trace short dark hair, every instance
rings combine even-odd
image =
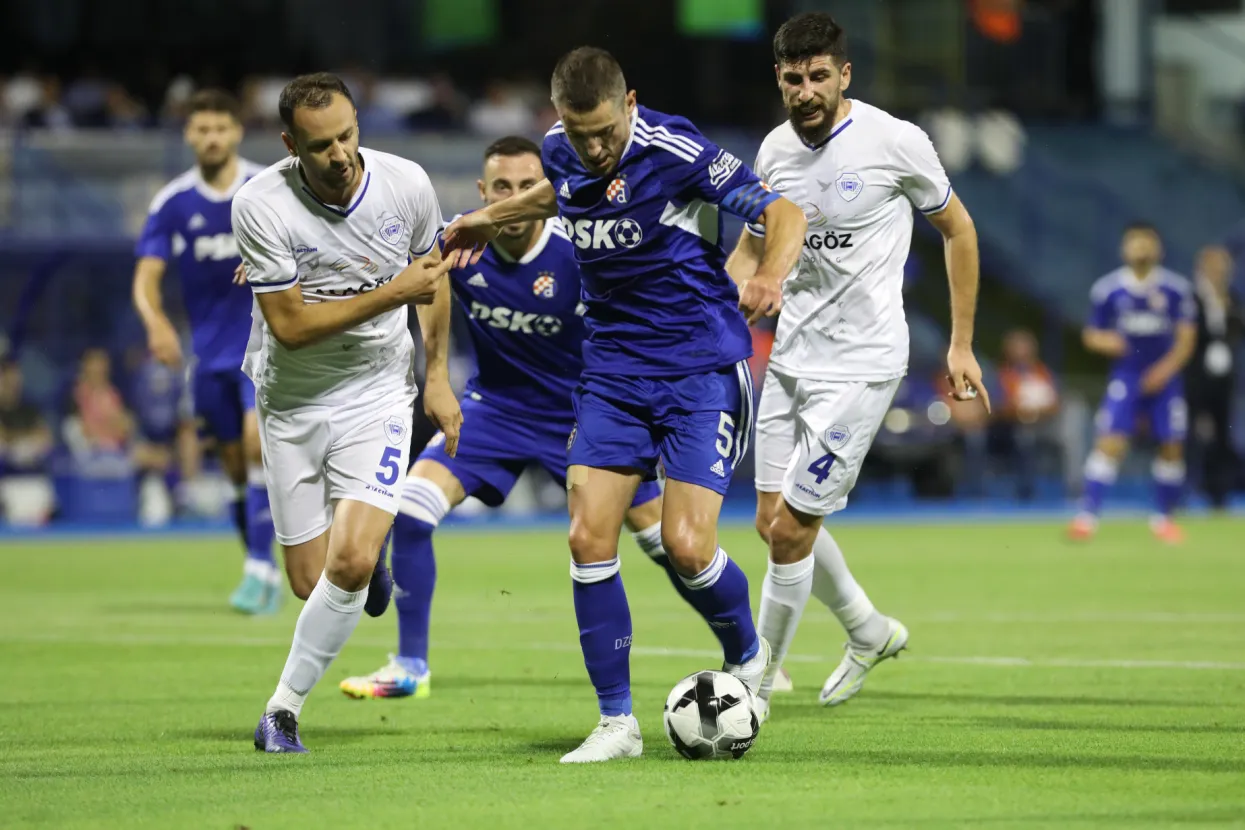
[[[322,109],[330,105],[333,94],[340,94],[354,105],[354,100],[350,90],[342,79],[331,73],[319,72],[299,76],[290,81],[283,89],[280,96],[278,107],[280,118],[287,129],[293,129],[293,113],[298,108]]]
[[[1139,232],[1150,233],[1157,237],[1160,236],[1158,229],[1150,222],[1139,220],[1135,220],[1128,223],[1125,227],[1123,233],[1125,235],[1132,232]]]
[[[591,112],[604,100],[619,100],[626,96],[626,83],[621,66],[615,58],[606,50],[594,47],[580,47],[564,55],[555,66],[551,83],[551,96],[556,106],[563,106],[575,112]]]
[[[791,17],[779,29],[772,40],[775,62],[780,65],[802,64],[818,56],[829,56],[839,68],[847,61],[846,31],[829,14],[822,12],[808,12]]]
[[[236,98],[228,92],[218,88],[208,88],[197,91],[191,95],[187,102],[187,115],[203,112],[224,113],[229,115],[236,121],[240,121],[241,108]]]
[[[509,157],[527,154],[532,154],[540,158],[542,149],[534,142],[526,137],[511,135],[497,139],[488,146],[484,154],[485,160],[493,156],[500,156]]]

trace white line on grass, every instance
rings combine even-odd
[[[909,655],[905,653],[903,662],[1007,668],[1135,669],[1235,671],[1245,671],[1245,662],[1111,659],[1037,658],[974,655],[962,656]],[[248,636],[230,637],[170,636],[166,634],[75,634],[68,632],[30,632],[0,635],[0,644],[36,644],[45,643],[129,646],[234,647],[285,648],[289,647],[289,638]],[[483,645],[476,643],[448,643],[439,647],[449,650],[470,651],[518,651],[579,653],[578,644],[534,642],[520,645]],[[720,651],[633,645],[632,654],[643,657],[693,658],[719,662],[722,656]],[[839,657],[788,653],[787,661],[798,663],[822,663],[828,666],[837,664]],[[393,639],[360,637],[350,640],[351,647],[391,648]]]

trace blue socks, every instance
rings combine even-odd
[[[1168,461],[1156,458],[1152,464],[1152,474],[1155,486],[1156,510],[1157,514],[1164,517],[1170,517],[1180,500],[1185,480],[1185,465],[1183,461]]]
[[[629,664],[632,636],[632,623],[628,604],[619,570],[619,560],[616,556],[606,562],[582,565],[572,562],[571,571],[575,612],[580,632],[580,641],[587,672],[598,696],[600,711],[603,716],[629,715],[632,711]]]
[[[401,506],[391,532],[393,544],[390,566],[394,583],[394,602],[397,610],[399,633],[397,662],[413,674],[422,675],[428,672],[428,661],[431,606],[436,580],[436,567],[433,544],[433,533],[451,507],[443,492],[429,480],[412,476],[407,479],[403,489]]]
[[[262,478],[256,484],[252,476],[252,482],[248,485],[245,501],[245,537],[248,560],[265,563],[275,569],[275,561],[273,549],[275,534],[269,503],[267,490]]]
[[[714,631],[722,647],[725,662],[734,665],[742,664],[755,656],[759,648],[759,641],[751,611],[747,578],[737,564],[731,560],[719,546],[711,563],[705,570],[693,577],[678,577],[690,591],[690,601]]]
[[[434,524],[400,513],[395,518],[392,534],[393,540],[391,567],[396,588],[394,601],[398,614],[398,660],[410,672],[423,675],[427,670],[431,604],[436,582],[436,568],[433,545]]]

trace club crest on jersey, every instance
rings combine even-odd
[[[863,189],[863,181],[856,173],[843,173],[835,181],[836,188],[840,196],[846,201],[852,201],[859,196]]]
[[[823,435],[824,441],[828,449],[832,451],[840,450],[847,443],[850,438],[850,431],[846,426],[839,424],[835,424],[826,430]]]
[[[533,295],[547,299],[551,299],[555,297],[557,289],[557,284],[555,278],[554,273],[550,271],[540,271],[532,286]]]
[[[609,185],[606,192],[606,196],[608,200],[617,204],[626,204],[630,199],[630,191],[625,179],[621,177],[617,177]]]
[[[400,445],[405,439],[407,431],[407,427],[401,418],[397,416],[391,416],[384,422],[383,426],[384,434],[389,443],[395,445]]]
[[[1158,312],[1164,311],[1167,306],[1167,299],[1164,293],[1159,290],[1150,294],[1148,298],[1148,302],[1151,309]]]
[[[387,243],[392,244],[396,244],[400,238],[404,228],[402,220],[397,217],[387,217],[382,222],[379,229],[379,233],[382,239]]]

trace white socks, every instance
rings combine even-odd
[[[815,564],[812,586],[812,592],[836,617],[848,633],[853,643],[865,647],[878,645],[886,639],[889,630],[886,618],[879,614],[865,593],[853,577],[837,544],[823,526],[819,531],[813,546],[813,557]]]
[[[295,629],[292,646],[275,693],[268,703],[266,711],[285,709],[298,716],[306,697],[344,646],[360,619],[367,594],[367,587],[355,592],[346,591],[333,585],[323,573],[300,613]]]
[[[773,667],[781,666],[794,636],[813,585],[814,558],[811,554],[803,560],[790,564],[778,564],[769,561],[767,572],[762,584],[760,612],[757,627],[761,636],[768,640],[773,651]],[[769,700],[776,671],[767,671],[758,693],[762,699]]]
[[[649,557],[658,557],[666,555],[662,542],[661,531],[661,523],[657,522],[649,527],[633,532],[632,536],[637,546]]]

